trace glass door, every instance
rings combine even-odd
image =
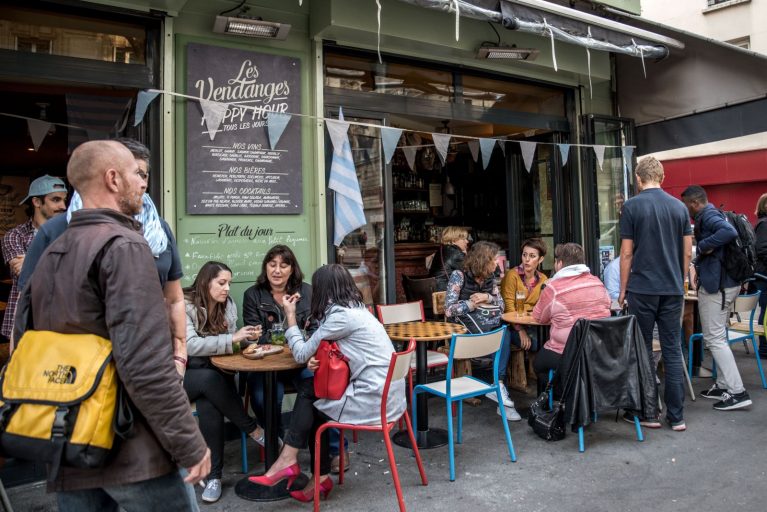
[[[600,168],[593,151],[584,151],[584,174],[586,199],[584,203],[585,226],[587,232],[584,238],[588,263],[595,274],[601,276],[604,268],[619,252],[620,243],[619,222],[622,206],[626,199],[634,194],[634,174],[627,169],[634,169],[634,163],[630,161],[629,166],[624,165],[621,146],[634,145],[634,123],[632,119],[592,115],[586,115],[584,119],[584,143],[614,146],[605,148],[604,159]]]
[[[349,270],[362,294],[365,304],[373,306],[386,303],[391,283],[388,282],[387,261],[391,261],[391,257],[387,256],[392,250],[389,243],[393,236],[387,232],[390,228],[386,221],[392,214],[386,210],[391,202],[387,199],[389,174],[384,160],[379,131],[376,127],[350,124],[348,134],[353,159],[363,201],[366,224],[350,233],[344,238],[339,247],[333,246],[334,206],[334,191],[328,190],[327,205],[329,256],[332,261],[343,265]],[[364,113],[345,110],[345,120],[378,125],[385,124],[382,118],[366,117]],[[326,133],[327,179],[331,168],[333,147]],[[328,114],[335,119],[338,114],[336,110]]]

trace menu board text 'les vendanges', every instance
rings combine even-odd
[[[300,61],[294,58],[189,43],[187,47],[187,94],[228,105],[215,139],[211,141],[200,102],[187,101],[187,204],[186,211],[190,214],[298,214],[302,212],[301,140],[301,118],[292,118],[288,123],[276,147],[270,148],[266,126],[268,112],[300,113]]]

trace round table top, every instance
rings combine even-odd
[[[540,323],[534,320],[533,316],[529,313],[525,313],[521,314],[516,312],[511,312],[502,314],[502,319],[506,322],[519,325],[540,326],[545,326],[550,324]]]
[[[282,371],[295,369],[304,367],[306,364],[301,364],[295,361],[290,350],[286,344],[283,352],[267,356],[261,359],[254,360],[245,358],[240,354],[235,354],[211,356],[211,362],[217,367],[226,370],[234,371],[257,372]]]
[[[420,342],[435,341],[450,339],[453,334],[463,334],[467,332],[466,328],[462,325],[449,322],[429,321],[423,322],[413,322],[389,324],[384,326],[387,333],[392,341],[409,341],[411,337]]]

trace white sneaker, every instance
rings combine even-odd
[[[514,402],[510,398],[507,390],[504,384],[500,384],[500,388],[504,406],[508,408],[514,408]],[[497,403],[497,397],[495,392],[490,392],[485,395],[485,397]]]
[[[505,407],[505,412],[507,421],[513,421],[511,422],[521,421],[521,417],[514,407]],[[500,406],[497,409],[497,415],[501,416]]]
[[[221,479],[209,479],[201,496],[202,500],[210,503],[218,501],[220,499],[222,492]]]

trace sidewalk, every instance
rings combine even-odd
[[[753,354],[746,356],[741,343],[733,346],[738,366],[754,403],[749,409],[721,413],[712,409],[713,401],[700,398],[693,402],[686,396],[685,418],[689,430],[678,434],[665,427],[659,430],[644,429],[645,442],[637,443],[634,427],[607,411],[585,431],[586,453],[578,453],[577,435],[569,433],[562,442],[548,443],[536,437],[524,421],[510,424],[518,461],[515,465],[509,461],[495,404],[485,399],[479,407],[464,406],[464,443],[456,446],[457,480],[449,483],[447,447],[422,452],[430,485],[421,487],[415,462],[408,451],[394,445],[406,504],[410,512],[453,511],[485,512],[515,510],[527,512],[690,511],[767,511],[767,452],[764,447],[767,424],[767,391],[761,388]],[[360,432],[360,443],[350,445],[352,465],[343,488],[336,485],[328,500],[322,502],[321,511],[397,511],[397,503],[381,436]],[[238,440],[228,443],[223,498],[213,505],[200,504],[201,511],[308,511],[312,505],[289,500],[259,504],[242,500],[233,493],[233,484],[241,478]],[[56,511],[55,502],[40,486],[8,490],[15,511]],[[434,398],[430,402],[430,425],[445,427],[444,405]],[[534,397],[511,393],[518,405],[527,405]],[[711,379],[693,379],[696,392],[708,387]],[[308,468],[308,454],[303,454],[302,467]],[[251,456],[255,455],[255,445],[251,445]]]

